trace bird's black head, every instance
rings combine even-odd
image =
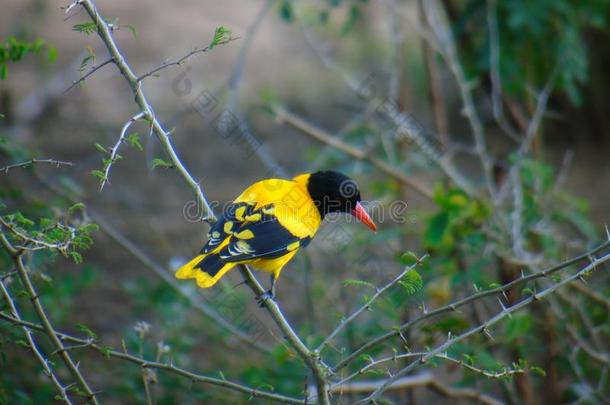
[[[320,171],[311,174],[307,186],[308,191],[322,216],[329,213],[338,212],[350,213],[361,199],[359,189],[355,181],[341,173],[334,171]]]
[[[360,191],[356,182],[350,178],[343,174],[335,171],[320,171],[311,174],[307,183],[307,188],[310,195],[319,211],[322,218],[329,213],[338,212],[349,213],[353,215],[372,229],[376,230],[375,225],[360,204],[361,198]]]

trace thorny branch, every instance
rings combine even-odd
[[[17,168],[23,168],[32,166],[35,164],[47,164],[52,165],[57,167],[62,166],[72,166],[73,164],[72,162],[55,160],[56,159],[32,159],[27,161],[5,166],[0,168],[0,173],[7,173],[9,170]]]
[[[145,112],[140,112],[132,117],[131,119],[126,122],[122,129],[119,137],[116,143],[111,150],[109,160],[107,164],[105,169],[103,178],[100,185],[100,192],[104,187],[108,181],[111,168],[118,156],[118,151],[121,144],[125,141],[125,137],[130,126],[135,122],[139,120],[145,116]]]
[[[190,302],[193,307],[204,315],[208,317],[218,325],[234,335],[241,342],[245,343],[250,347],[263,352],[271,353],[271,348],[261,342],[254,340],[253,338],[223,317],[216,309],[208,304],[201,298],[191,292],[175,279],[169,270],[160,265],[108,221],[103,215],[98,212],[88,208],[87,213],[92,221],[98,225],[101,231],[107,235],[115,242],[144,266],[165,282],[178,293]],[[71,204],[76,204],[77,200],[70,196],[67,192],[43,178],[36,175],[37,180],[41,183],[41,185],[62,198]]]
[[[200,375],[176,366],[172,362],[167,363],[156,361],[149,361],[141,357],[121,351],[113,350],[99,342],[97,343],[88,338],[80,338],[64,333],[58,332],[54,332],[62,341],[75,344],[73,346],[65,347],[65,350],[88,349],[96,351],[106,358],[113,358],[130,362],[135,364],[143,368],[164,370],[177,375],[187,378],[192,381],[215,385],[247,394],[255,398],[269,399],[283,403],[298,404],[305,404],[304,400],[301,400],[248,387],[244,385],[217,378]],[[29,329],[38,331],[44,333],[48,333],[42,325],[21,320],[4,312],[0,312],[0,319]]]
[[[610,246],[610,240],[590,251],[545,270],[533,273],[527,276],[523,275],[504,285],[488,290],[478,292],[462,299],[430,311],[426,311],[420,316],[405,323],[395,330],[386,333],[365,343],[349,355],[334,366],[333,371],[336,372],[346,366],[366,351],[386,341],[391,338],[400,336],[401,333],[426,320],[439,315],[456,311],[461,307],[485,297],[503,294],[515,286],[541,278],[547,277],[561,270],[584,260],[588,260],[591,256],[602,251]]]
[[[22,257],[23,251],[14,248],[4,234],[0,234],[0,242],[4,248],[12,258],[17,270],[18,275],[30,299],[40,321],[45,331],[51,340],[61,358],[71,374],[75,379],[87,398],[95,405],[99,405],[97,399],[84,377],[58,337],[38,297],[38,295],[31,281]]]
[[[73,404],[67,395],[67,391],[53,371],[48,361],[40,351],[29,328],[25,325],[21,325],[24,334],[30,348],[43,368],[44,372],[50,379],[58,391],[61,398],[66,404]],[[15,320],[21,322],[22,319],[12,298],[7,287],[5,286],[4,281],[0,278],[0,291],[12,314]]]
[[[425,255],[417,260],[412,266],[408,266],[397,276],[381,288],[378,288],[375,294],[371,298],[367,300],[365,304],[355,311],[348,317],[342,320],[339,324],[316,349],[317,352],[322,351],[338,333],[363,312],[371,307],[372,303],[382,294],[400,281],[410,272],[416,267],[420,265],[429,255]]]
[[[402,359],[420,359],[428,353],[426,352],[409,352],[407,353],[397,354],[390,357],[386,357],[378,360],[373,360],[358,370],[339,381],[331,386],[331,389],[339,387],[349,383],[349,381],[362,374],[377,367],[382,364],[392,362],[396,362]],[[462,360],[459,360],[444,353],[440,353],[432,357],[454,363],[473,372],[484,376],[490,379],[499,379],[516,374],[525,372],[525,370],[518,368],[506,368],[502,371],[494,372],[479,368]]]
[[[214,223],[215,217],[207,202],[200,185],[195,181],[181,162],[173,147],[168,133],[157,119],[141,88],[141,80],[169,66],[179,65],[196,52],[205,52],[204,48],[196,49],[177,61],[168,62],[138,77],[133,72],[121,54],[112,36],[112,29],[97,12],[94,2],[90,0],[76,0],[68,9],[81,4],[93,21],[110,54],[110,58],[105,64],[113,62],[129,84],[141,113],[137,116],[151,121],[152,129],[163,145],[173,164],[188,185],[192,188],[203,211],[203,220]],[[445,343],[420,355],[418,362],[413,362],[375,388],[374,392],[367,400],[376,398],[385,390],[395,385],[402,376],[430,358],[447,356],[443,354],[451,345],[476,333],[484,331],[511,313],[551,293],[562,286],[590,271],[597,265],[608,260],[610,255],[606,254],[571,276],[507,308],[503,306],[503,310],[489,320],[461,335],[451,338]],[[584,255],[544,271],[521,277],[498,288],[479,292],[447,306],[436,309],[402,325],[398,331],[391,332],[365,344],[334,367],[335,371],[345,366],[360,353],[435,315],[456,310],[461,306],[490,295],[501,294],[518,284],[549,275],[583,259]],[[307,348],[294,331],[274,301],[266,300],[265,305],[271,316],[293,348],[313,372],[316,383],[318,401],[324,404],[329,403],[329,391],[333,390],[328,383],[330,372],[321,360],[318,353]],[[471,86],[466,82],[453,44],[445,41],[440,48],[453,57],[454,67],[450,57],[449,64],[461,89],[467,117],[470,121],[488,181],[492,179],[490,174],[491,164],[486,149],[482,129],[471,95]],[[235,383],[199,376],[165,363],[151,362],[121,352],[113,352],[110,356],[133,362],[143,367],[164,369],[195,380],[223,386],[253,395],[290,403],[304,403],[300,400],[247,388]],[[94,343],[56,333],[45,316],[41,317],[42,326],[29,324],[17,317],[0,313],[0,317],[25,328],[41,330],[59,342],[58,354],[67,356],[67,351],[81,347],[90,347],[106,354],[106,349],[97,349]],[[317,136],[317,139],[361,160],[367,160],[388,174],[417,189],[422,195],[429,196],[430,192],[423,186],[418,189],[412,180],[382,161],[372,158],[351,146],[326,136]],[[538,108],[528,128],[526,140],[535,134],[545,109],[549,91],[545,88],[538,99]],[[263,289],[246,266],[242,266],[242,271],[247,283],[256,295],[262,294]],[[447,40],[446,24],[436,25],[437,37]],[[22,262],[22,269],[18,269],[19,276],[28,288],[29,279]],[[71,348],[63,347],[57,337],[79,343]],[[300,129],[306,128],[307,123],[292,120],[291,124]],[[592,255],[608,247],[607,243],[586,254]],[[134,121],[133,117],[122,131],[118,146],[130,124]],[[33,303],[39,305],[33,287],[30,282]],[[77,374],[77,381],[86,384],[81,374]],[[317,133],[310,128],[304,130],[310,134]],[[41,307],[36,309],[39,314],[44,312]],[[493,183],[489,188],[493,195],[494,189]],[[18,252],[13,248],[13,253],[19,258]],[[10,243],[4,237],[2,242]],[[521,146],[528,147],[526,141]],[[329,338],[335,337],[334,331]],[[96,398],[91,394],[92,402]]]
[[[212,47],[212,45],[208,45],[203,47],[193,49],[183,56],[174,61],[167,61],[145,73],[141,75],[137,78],[137,81],[140,82],[146,78],[155,75],[164,69],[174,66],[180,66],[185,63],[193,56],[198,54],[202,54],[208,52]],[[227,39],[217,43],[216,46],[223,45],[236,40],[240,37],[231,37]]]
[[[131,69],[120,52],[112,36],[111,30],[97,11],[93,1],[89,0],[78,0],[77,3],[83,6],[96,26],[99,35],[104,42],[110,54],[121,73],[129,83],[137,104],[151,123],[153,130],[163,145],[172,162],[186,182],[194,189],[198,202],[204,214],[204,220],[213,224],[216,219],[202,191],[201,187],[191,176],[178,157],[169,138],[169,134],[161,126],[141,89],[141,83]],[[321,404],[329,404],[325,371],[316,354],[309,351],[286,320],[275,302],[267,300],[265,305],[275,322],[285,335],[289,342],[309,367],[314,375],[319,388],[318,399]],[[247,283],[257,296],[261,295],[264,291],[246,266],[242,266],[242,273],[246,279]]]
[[[453,345],[467,338],[479,333],[484,333],[489,335],[489,331],[492,326],[517,311],[536,301],[540,300],[553,293],[560,288],[573,281],[577,280],[592,271],[600,265],[610,260],[610,253],[606,253],[605,255],[599,258],[594,258],[589,264],[573,274],[556,283],[552,284],[548,287],[518,302],[511,306],[505,307],[502,303],[502,310],[491,318],[477,326],[461,334],[454,337],[450,337],[446,342],[427,352],[417,360],[395,373],[385,381],[383,385],[368,397],[358,402],[357,404],[373,403],[385,390],[392,382],[423,364],[430,359],[441,353],[445,352]]]
[[[170,138],[170,134],[163,127],[149,103],[142,89],[141,82],[126,61],[112,35],[112,32],[105,20],[98,12],[94,3],[92,0],[79,0],[72,4],[78,4],[82,6],[96,26],[98,35],[104,43],[114,63],[117,67],[122,75],[128,83],[133,94],[137,105],[147,120],[151,122],[152,130],[159,140],[173,165],[178,171],[180,175],[193,191],[202,214],[202,220],[210,222],[215,222],[215,217],[204,195],[203,190],[199,183],[195,181],[182,162],[175,151]]]
[[[100,63],[92,68],[84,75],[77,80],[74,81],[64,92],[64,94],[68,93],[71,89],[77,86],[82,83],[90,76],[103,67],[113,62],[114,62],[114,58],[110,58],[105,61]]]
[[[393,382],[388,388],[388,390],[406,390],[419,387],[427,387],[431,390],[446,398],[470,400],[479,403],[487,405],[502,405],[505,403],[498,400],[473,388],[456,388],[442,384],[439,377],[426,370],[417,374],[403,377]],[[374,391],[380,387],[383,381],[360,381],[348,383],[344,385],[331,387],[331,392],[339,395],[349,393],[368,393]]]

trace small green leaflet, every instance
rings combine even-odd
[[[89,337],[93,339],[97,339],[97,335],[88,327],[85,325],[81,323],[79,323],[75,325],[77,329],[81,332],[85,334]]]
[[[423,281],[419,273],[412,269],[404,275],[398,283],[404,287],[408,296],[412,295],[422,289],[423,285]]]
[[[132,133],[126,136],[125,140],[132,146],[135,147],[141,151],[143,150],[143,147],[140,141],[139,135],[136,131],[136,133]]]
[[[88,23],[83,23],[74,25],[73,27],[73,31],[80,32],[85,34],[88,35],[96,32],[97,28],[95,23],[93,22],[86,22]]]
[[[231,37],[231,30],[229,30],[222,26],[220,26],[216,28],[213,39],[209,46],[210,50],[214,48],[216,46],[224,42],[228,41]]]
[[[366,281],[353,279],[343,280],[343,285],[346,286],[351,286],[368,287],[374,289],[376,289],[374,285]]]
[[[152,167],[153,169],[159,167],[168,169],[174,167],[172,163],[160,158],[154,158],[152,162]]]

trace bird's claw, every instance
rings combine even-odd
[[[269,300],[273,300],[275,297],[273,293],[270,290],[256,297],[257,302],[259,307],[263,308],[265,301]]]

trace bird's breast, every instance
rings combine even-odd
[[[281,225],[294,235],[300,238],[309,237],[313,237],[319,228],[322,219],[318,210],[306,189],[303,185],[292,180],[276,179],[265,179],[254,184],[244,191],[234,202],[244,202],[257,204],[255,209],[260,209],[266,207],[267,214],[273,215],[277,218]]]

